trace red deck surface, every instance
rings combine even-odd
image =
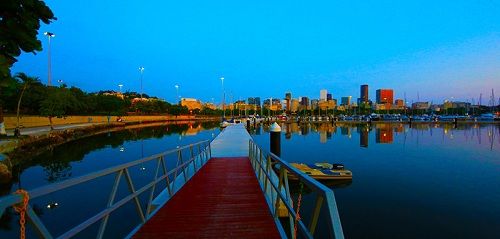
[[[138,231],[134,238],[281,238],[278,231],[248,158],[213,158],[178,192],[174,196],[161,210]]]

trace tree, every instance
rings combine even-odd
[[[16,92],[18,87],[18,82],[14,79],[10,77],[7,77],[7,79],[0,81],[0,135],[4,135],[6,134],[3,117],[3,108],[2,106],[6,104],[6,103],[13,104],[12,98],[16,96]]]
[[[34,53],[42,50],[41,41],[36,38],[40,27],[40,20],[46,24],[50,24],[52,20],[56,20],[53,13],[50,9],[43,1],[35,0],[2,0],[0,7],[0,41],[1,45],[0,50],[0,75],[3,79],[10,75],[10,67],[17,61],[16,58],[20,55],[22,51],[30,53]]]
[[[20,136],[20,116],[19,118],[21,104],[24,93],[29,86],[34,83],[39,81],[39,77],[32,77],[28,76],[24,73],[17,73],[15,77],[17,79],[21,81],[22,82],[22,86],[21,91],[17,105],[16,115],[17,119],[16,128],[14,132],[14,136]]]
[[[46,24],[50,24],[51,21],[56,19],[49,7],[47,7],[43,1],[35,0],[2,0],[0,4],[0,83],[10,78],[10,69],[22,51],[34,53],[42,50],[41,43],[37,38],[38,31],[40,27],[40,20]],[[3,118],[3,104],[0,104],[0,134],[5,134],[5,130]]]
[[[60,88],[50,87],[47,98],[41,102],[40,111],[41,115],[48,117],[51,129],[53,131],[53,127],[52,118],[54,117],[61,118],[66,116],[67,111],[73,107],[78,104],[76,99],[67,88]]]

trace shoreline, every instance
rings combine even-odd
[[[152,127],[166,125],[183,124],[201,122],[214,122],[217,118],[193,118],[191,119],[180,118],[176,120],[139,121],[129,122],[115,122],[107,124],[100,123],[81,127],[51,131],[30,135],[26,135],[16,138],[12,136],[2,139],[2,144],[0,144],[0,183],[9,181],[12,175],[10,171],[15,165],[20,164],[29,159],[63,144],[73,141],[78,140],[97,135],[131,129]]]

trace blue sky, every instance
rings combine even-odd
[[[108,0],[62,1],[48,0],[48,4],[59,19],[52,24],[42,26],[39,37],[42,41],[44,50],[36,55],[23,53],[12,72],[25,72],[47,82],[47,39],[42,35],[44,31],[54,32],[56,36],[52,41],[52,67],[53,81],[60,80],[88,91],[97,91],[103,89],[118,89],[118,84],[124,84],[123,90],[140,91],[139,66],[144,66],[144,92],[173,102],[176,96],[175,84],[180,85],[180,96],[198,98],[202,100],[219,102],[221,97],[221,76],[225,77],[224,83],[227,96],[236,99],[252,96],[283,98],[286,91],[291,91],[293,97],[304,96],[319,98],[319,89],[326,89],[337,98],[349,95],[359,98],[359,84],[370,84],[370,98],[374,99],[376,88],[393,88],[398,99],[406,92],[408,102],[419,99],[439,102],[445,99],[466,100],[477,99],[483,92],[483,103],[493,88],[500,97],[500,1],[416,1],[412,3],[397,1],[151,1]]]

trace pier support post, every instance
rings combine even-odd
[[[280,157],[281,155],[281,141],[281,128],[275,121],[270,127],[270,151],[274,154]]]
[[[250,119],[248,119],[247,118],[246,123],[247,130],[250,130]]]

